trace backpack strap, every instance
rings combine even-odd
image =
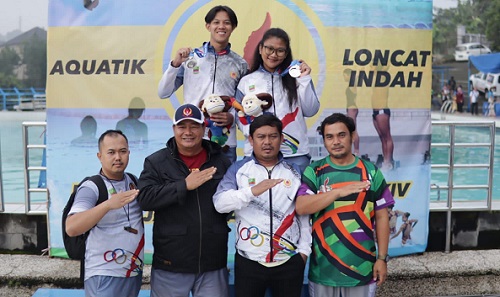
[[[84,181],[89,180],[95,183],[98,189],[99,194],[97,200],[96,205],[98,205],[108,199],[108,193],[107,188],[101,176],[99,175],[94,175],[84,179]],[[80,265],[80,278],[82,282],[84,281],[85,269],[85,258],[84,256],[81,260]]]
[[[136,176],[130,173],[126,172],[126,173],[128,176],[134,183],[136,187],[138,186],[138,182],[136,177],[134,177]]]
[[[99,193],[98,199],[96,203],[96,205],[97,205],[107,200],[108,198],[108,193],[107,188],[101,176],[99,175],[95,175],[88,178],[88,179],[95,183],[98,189]]]

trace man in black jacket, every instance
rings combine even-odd
[[[155,212],[153,231],[153,242],[154,250],[151,277],[151,297],[170,296],[188,296],[191,291],[193,296],[228,296],[227,243],[229,229],[226,220],[227,215],[218,213],[213,206],[212,198],[230,163],[221,150],[218,144],[203,139],[205,128],[203,115],[199,108],[191,104],[184,104],[176,110],[173,122],[174,136],[167,143],[166,147],[145,158],[144,167],[139,179],[140,194],[137,199],[143,210]]]

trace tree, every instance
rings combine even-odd
[[[22,88],[23,86],[21,82],[13,75],[7,75],[3,73],[0,73],[0,88],[11,88],[15,87],[18,88]]]
[[[491,0],[490,4],[485,14],[486,18],[486,35],[487,39],[491,42],[491,49],[494,51],[500,51],[500,0]]]
[[[447,54],[451,54],[451,50],[457,43],[457,36],[456,29],[457,25],[463,25],[468,33],[472,33],[486,35],[487,39],[492,43],[492,50],[500,50],[500,0],[459,0],[456,8],[444,9],[438,9],[434,15],[433,28],[433,47],[435,53]]]
[[[456,35],[456,30],[458,15],[457,9],[438,9],[434,16],[433,27],[433,49],[434,53],[446,54],[450,54],[449,49],[454,47],[457,43]]]
[[[14,75],[14,70],[16,66],[18,66],[19,63],[21,59],[15,50],[10,48],[11,47],[6,47],[2,49],[0,49],[0,73],[2,73],[6,76]]]
[[[23,54],[23,63],[26,64],[26,72],[27,76],[26,85],[36,87],[45,88],[46,83],[47,61],[47,43],[36,36],[34,36],[24,45]]]

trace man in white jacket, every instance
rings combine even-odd
[[[301,296],[305,263],[311,251],[311,229],[308,216],[296,215],[295,206],[296,193],[301,183],[301,173],[297,166],[284,160],[280,148],[283,138],[281,121],[273,114],[264,114],[254,119],[250,127],[249,140],[253,147],[252,156],[235,163],[230,167],[219,185],[216,193],[213,198],[216,210],[223,214],[234,211],[236,231],[235,280],[235,293],[237,297],[264,296],[268,287],[274,296]]]

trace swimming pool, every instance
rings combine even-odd
[[[45,121],[46,117],[45,112],[0,112],[0,153],[1,157],[0,161],[0,165],[2,172],[2,182],[4,203],[24,203],[24,165],[23,146],[22,123],[25,121]],[[44,127],[33,127],[28,135],[30,144],[43,144],[44,136]],[[41,166],[43,150],[37,149],[31,151],[29,157],[30,166]],[[37,187],[40,171],[32,171],[31,178],[30,187]],[[41,195],[33,195],[34,202],[45,200],[45,194]]]
[[[45,112],[3,112],[0,122],[1,164],[3,184],[3,191],[4,203],[24,203],[24,166],[22,142],[22,121],[45,121]],[[489,175],[486,169],[463,168],[454,170],[454,184],[460,185],[485,184]],[[488,163],[489,152],[487,148],[461,148],[455,150],[455,164]],[[489,136],[487,128],[456,127],[456,142],[466,142],[470,143],[489,142]],[[487,194],[486,190],[454,190],[453,195],[454,201],[485,200]],[[443,126],[432,126],[432,143],[449,142],[449,135],[448,128]],[[449,151],[444,148],[431,148],[431,162],[435,164],[447,163]],[[431,176],[431,184],[445,185],[448,178],[448,171],[444,169],[437,169],[433,168]],[[43,127],[33,127],[29,134],[29,140],[31,144],[43,144]],[[500,164],[500,129],[497,129],[495,139],[494,164]],[[33,150],[30,154],[30,165],[35,166],[40,166],[42,157],[42,150]],[[446,200],[447,190],[441,191],[431,191],[431,201]],[[494,200],[500,200],[500,183],[493,183],[492,196]],[[31,175],[31,187],[37,187],[39,172],[34,171]],[[493,172],[493,180],[500,180],[500,168],[496,167]],[[43,201],[44,196],[35,196],[33,202]]]
[[[483,185],[488,184],[489,173],[486,168],[455,168],[453,172],[453,186],[460,186]],[[454,150],[454,164],[489,164],[490,151],[489,147],[470,147],[456,146]],[[484,143],[490,143],[490,131],[488,127],[471,127],[455,126],[455,143],[473,144]],[[453,201],[485,201],[487,198],[487,189],[453,189]],[[433,125],[432,130],[432,143],[450,143],[449,126],[443,126]],[[449,149],[441,147],[433,147],[431,150],[431,160],[432,164],[447,164],[449,157]],[[433,168],[431,172],[431,184],[442,185],[446,185],[448,178],[448,169]],[[500,130],[497,129],[495,135],[495,144],[493,154],[494,157],[493,164],[500,164],[500,146],[498,138],[500,135]],[[446,190],[442,191],[431,191],[431,201],[445,200],[448,194]],[[500,184],[492,182],[492,199],[496,200],[500,200]],[[493,167],[493,181],[500,177],[500,168]]]

